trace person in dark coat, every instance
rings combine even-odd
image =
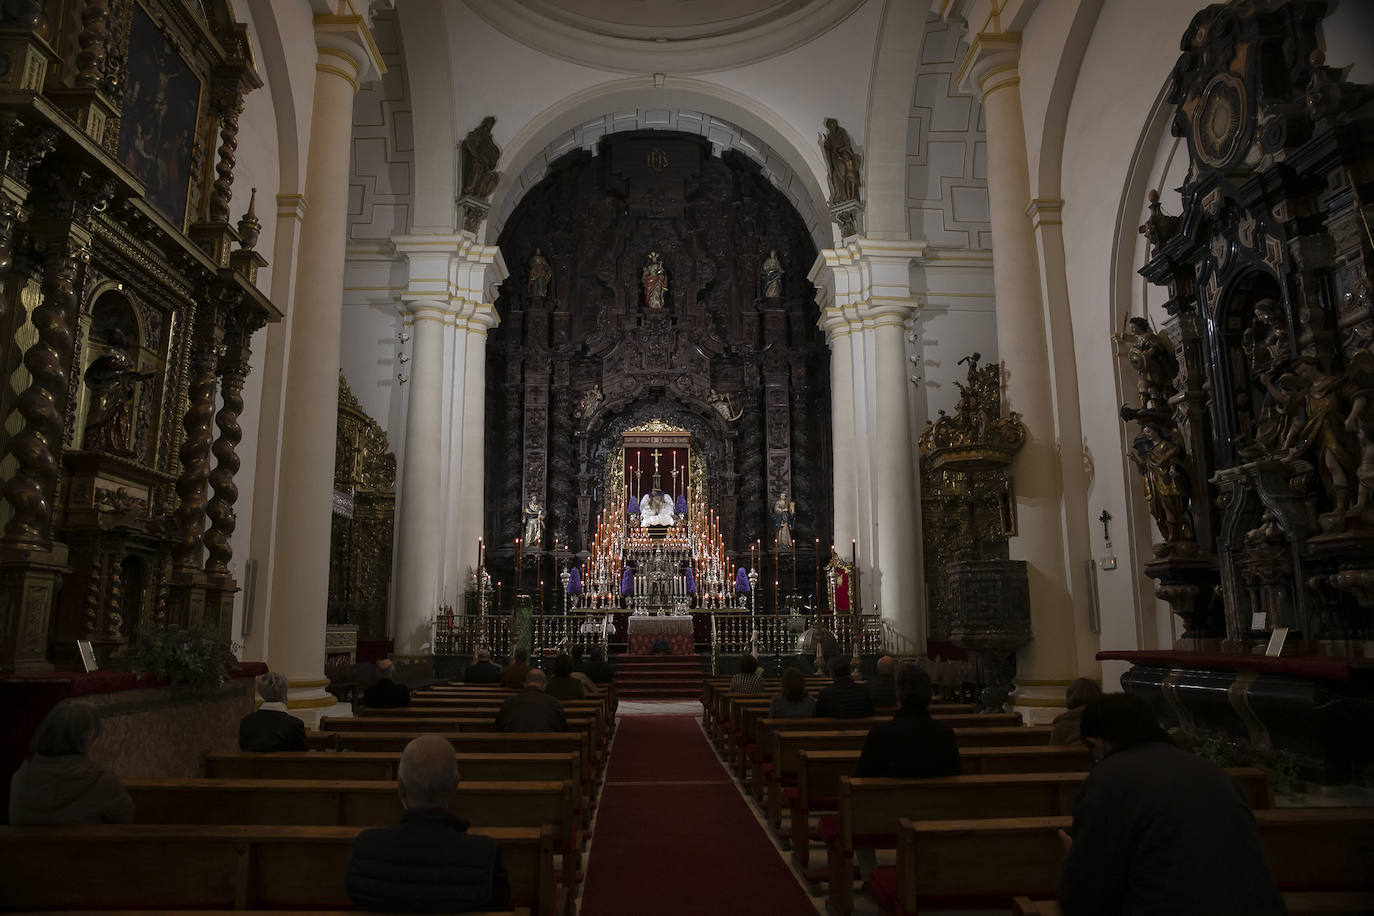
[[[1174,746],[1143,699],[1129,694],[1111,694],[1094,699],[1084,707],[1080,732],[1098,761],[1075,798],[1071,834],[1060,833],[1066,849],[1062,864],[1057,898],[1065,916],[1102,916],[1167,913],[1173,916],[1277,916],[1287,911],[1268,868],[1259,833],[1245,795],[1230,775],[1212,762]]]
[[[519,690],[523,688],[526,676],[530,669],[528,662],[528,651],[522,647],[514,650],[512,661],[501,670],[500,684],[503,688]]]
[[[502,732],[563,732],[568,728],[562,702],[546,693],[547,679],[543,671],[533,667],[527,674],[524,689],[505,700],[499,709],[495,721],[495,730]]]
[[[933,719],[927,710],[933,693],[931,678],[915,662],[905,662],[895,677],[895,688],[900,705],[891,722],[872,728],[865,741],[855,775],[859,777],[898,778],[924,778],[959,775],[963,769],[953,729]]]
[[[596,690],[590,679],[582,680],[576,677],[572,658],[565,653],[560,653],[553,661],[553,677],[548,679],[545,691],[548,695],[561,701],[582,699]]]
[[[65,825],[103,823],[129,823],[133,821],[134,804],[118,775],[95,764],[88,755],[100,732],[100,713],[93,704],[85,700],[64,699],[48,712],[35,733],[30,744],[31,753],[11,779],[8,814],[11,825]]]
[[[867,681],[867,687],[876,707],[883,708],[894,707],[898,705],[895,680],[895,660],[890,656],[883,656],[877,662],[875,675]]]
[[[484,647],[477,651],[477,660],[465,670],[463,678],[464,683],[476,685],[499,684],[501,677],[501,668],[493,662],[490,650]]]
[[[382,659],[377,664],[379,679],[364,692],[363,705],[372,708],[395,708],[409,706],[411,697],[409,688],[393,681],[394,663],[389,659]]]
[[[288,679],[278,672],[267,672],[256,677],[255,686],[263,701],[258,709],[241,720],[239,730],[239,747],[241,751],[265,752],[308,751],[303,720],[289,714],[287,706]]]
[[[346,889],[355,906],[374,912],[410,912],[455,913],[504,909],[509,905],[509,883],[498,843],[489,837],[467,834],[468,824],[449,810],[459,781],[454,747],[440,735],[424,735],[409,742],[402,753],[398,774],[398,788],[404,811],[399,825],[363,830],[354,840],[346,878]]]
[[[1066,711],[1056,716],[1052,723],[1052,730],[1049,744],[1054,745],[1083,744],[1080,734],[1081,716],[1086,703],[1102,694],[1101,690],[1096,681],[1089,678],[1078,678],[1069,685],[1066,691]]]
[[[830,664],[834,682],[818,692],[815,715],[819,718],[861,718],[874,716],[875,706],[869,691],[855,683],[851,676],[851,664],[849,659],[837,656]]]
[[[577,669],[588,675],[595,685],[603,685],[611,683],[614,677],[614,671],[606,659],[603,647],[596,645],[591,647],[589,659],[583,661],[582,665]],[[574,647],[575,654],[580,647]]]

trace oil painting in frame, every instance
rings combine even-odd
[[[185,230],[192,162],[203,85],[140,3],[134,2],[131,15],[125,97],[121,117],[118,151],[120,161],[145,185],[148,201],[178,229]]]

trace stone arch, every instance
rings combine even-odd
[[[486,243],[493,245],[524,194],[540,182],[554,159],[576,148],[594,150],[598,140],[608,134],[637,130],[665,130],[700,134],[721,150],[735,149],[760,164],[769,180],[790,199],[820,250],[839,242],[828,212],[826,171],[817,143],[807,143],[793,125],[752,98],[706,81],[675,78],[658,85],[652,79],[633,78],[600,84],[566,98],[523,126],[503,151],[498,167],[502,177],[492,197],[485,232]]]

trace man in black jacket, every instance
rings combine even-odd
[[[1277,916],[1287,911],[1270,873],[1255,822],[1244,795],[1231,776],[1215,764],[1176,747],[1161,728],[1144,700],[1130,694],[1112,694],[1093,699],[1084,708],[1080,732],[1098,761],[1075,798],[1071,836],[1060,832],[1066,848],[1057,892],[1065,916],[1168,913],[1172,916]]]
[[[921,778],[960,775],[961,761],[954,733],[949,726],[935,721],[927,712],[932,693],[931,679],[915,662],[904,662],[896,675],[896,691],[900,706],[890,723],[873,727],[867,736],[856,771],[857,777],[898,778]]]
[[[395,664],[389,659],[381,659],[377,664],[379,679],[365,690],[362,705],[373,708],[395,708],[409,706],[411,698],[409,688],[401,684],[397,684],[392,678]]]
[[[484,647],[478,650],[476,662],[468,666],[464,673],[463,679],[464,683],[476,685],[499,684],[501,677],[501,668],[493,662],[490,650]]]
[[[818,692],[815,715],[819,718],[862,718],[874,715],[875,709],[873,700],[867,689],[858,685],[852,680],[850,659],[838,656],[830,662],[834,682]]]
[[[611,683],[614,678],[614,672],[611,666],[606,661],[604,648],[595,644],[591,649],[589,659],[578,665],[576,661],[577,651],[581,646],[574,647],[575,669],[588,675],[594,684],[602,685]]]
[[[505,909],[509,902],[509,884],[498,844],[489,837],[467,834],[468,825],[449,810],[459,779],[453,745],[439,735],[425,735],[408,743],[399,763],[398,787],[404,811],[400,825],[363,830],[355,837],[346,880],[347,890],[355,905],[373,912],[439,912],[454,913]]]
[[[288,679],[280,673],[268,672],[257,676],[255,685],[264,702],[258,710],[245,716],[240,722],[239,737],[240,750],[254,752],[308,751],[304,722],[287,711]]]
[[[543,671],[532,667],[527,673],[524,688],[518,693],[506,699],[499,709],[495,721],[495,730],[501,732],[561,732],[567,729],[566,718],[562,702],[546,693],[547,678]]]
[[[878,659],[874,676],[866,684],[877,708],[888,708],[898,705],[895,680],[895,660],[890,656],[886,655]]]

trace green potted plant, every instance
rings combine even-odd
[[[159,680],[166,680],[173,686],[185,684],[195,691],[208,692],[220,686],[228,678],[228,669],[237,663],[234,644],[207,630],[168,626],[151,631],[125,656],[130,670],[139,675],[148,674]]]

